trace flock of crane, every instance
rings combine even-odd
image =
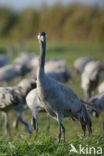
[[[47,120],[48,124],[47,131],[50,127],[50,117],[58,121],[59,126],[58,141],[60,141],[63,136],[65,142],[65,129],[63,123],[63,119],[66,117],[70,117],[74,120],[78,120],[80,123],[85,136],[88,129],[89,134],[92,133],[92,121],[91,119],[94,112],[98,117],[104,110],[104,81],[99,85],[100,78],[104,76],[104,61],[97,60],[93,58],[89,57],[82,57],[77,59],[74,63],[74,67],[76,74],[80,74],[81,78],[81,87],[83,91],[85,98],[84,100],[80,99],[74,91],[63,84],[69,80],[73,79],[72,73],[68,69],[64,60],[60,60],[54,59],[56,60],[45,61],[46,53],[46,41],[47,37],[45,32],[41,32],[37,37],[39,42],[40,48],[40,56],[32,56],[28,53],[21,53],[17,58],[13,60],[12,64],[8,64],[11,58],[8,54],[0,56],[0,83],[4,82],[6,83],[12,81],[18,77],[20,78],[28,74],[28,77],[22,79],[19,83],[14,86],[6,86],[0,87],[0,112],[1,110],[0,119],[2,123],[2,115],[6,116],[5,117],[5,134],[10,133],[9,116],[9,112],[14,109],[16,113],[13,124],[14,128],[18,128],[19,122],[21,122],[26,128],[29,133],[33,133],[33,128],[38,133],[38,113],[41,111],[45,111],[47,115]],[[24,112],[27,108],[31,109],[32,115],[32,125],[25,119]],[[97,87],[98,89],[98,94],[94,97],[94,92]],[[104,122],[103,125],[104,128]]]

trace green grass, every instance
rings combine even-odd
[[[39,133],[37,137],[32,135],[33,136],[29,136],[25,133],[21,134],[19,134],[12,138],[13,137],[6,137],[6,139],[3,135],[0,139],[0,156],[25,156],[31,155],[30,156],[67,156],[73,156],[76,154],[74,153],[70,153],[70,148],[71,150],[70,144],[73,144],[77,150],[80,144],[84,147],[88,146],[89,147],[94,147],[96,148],[100,146],[100,147],[104,148],[104,136],[101,134],[94,134],[90,137],[83,137],[82,135],[69,139],[64,143],[62,140],[59,144],[57,141],[55,138],[56,137],[50,136],[52,135],[47,136],[43,133]],[[92,153],[91,155],[96,155]]]
[[[104,155],[104,133],[102,130],[102,122],[104,119],[104,114],[101,115],[98,119],[94,118],[93,119],[93,132],[91,136],[89,136],[83,137],[83,133],[80,125],[77,121],[75,122],[68,118],[64,120],[64,125],[66,129],[66,142],[60,141],[62,142],[58,144],[56,138],[57,138],[58,130],[58,124],[56,120],[51,119],[51,127],[50,132],[48,135],[46,132],[47,122],[47,118],[45,113],[40,113],[39,118],[39,133],[36,137],[35,133],[35,131],[33,135],[29,135],[25,130],[23,125],[19,125],[19,126],[18,130],[14,130],[12,127],[12,122],[15,115],[12,111],[10,114],[11,122],[11,135],[9,136],[5,136],[4,133],[4,129],[3,125],[0,129],[0,156],[75,156],[75,154],[71,153],[70,152],[70,144],[74,144],[77,149],[79,145],[80,144],[84,146],[88,145],[90,147],[94,147],[101,146],[103,149],[103,154],[102,156]],[[81,56],[88,56],[95,57],[95,58],[103,60],[104,58],[104,45],[99,43],[87,43],[83,42],[79,43],[65,43],[56,42],[58,43],[53,42],[51,43],[49,42],[47,46],[47,59],[58,58],[66,59],[69,69],[72,70],[73,63],[75,59]],[[80,76],[75,75],[77,76],[73,77],[73,81],[71,84],[70,82],[64,85],[70,86],[79,96],[83,98],[83,94],[81,89],[80,86]],[[25,43],[27,44],[25,49],[33,51],[36,51],[37,54],[39,54],[39,48],[37,44],[37,41],[29,41]],[[1,47],[6,49],[6,48],[12,44],[17,48],[16,52],[14,52],[14,58],[17,54],[18,49],[20,49],[19,44],[12,41],[6,41],[6,39],[4,43],[3,39],[0,43]],[[31,113],[28,109],[25,113],[25,115],[29,122],[31,122]],[[8,84],[12,86],[13,83]],[[16,84],[17,80],[15,83]]]

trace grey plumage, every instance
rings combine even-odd
[[[98,116],[102,113],[100,112],[103,112],[104,110],[104,92],[101,93],[89,99],[89,102],[92,103],[93,109],[91,106],[91,112],[95,112],[97,117]]]
[[[19,105],[20,101],[22,102],[21,96],[12,88],[10,87],[4,87],[6,88],[2,87],[0,89],[0,111],[3,112],[4,112],[5,116],[5,127],[6,125],[5,133],[8,133],[9,131],[9,120],[8,113],[9,111],[14,109]]]
[[[81,74],[83,71],[86,65],[90,62],[95,60],[96,59],[86,56],[85,57],[81,57],[77,59],[74,61],[74,66],[73,64],[75,71],[76,69],[76,72]]]
[[[38,69],[37,74],[37,95],[42,105],[47,112],[58,121],[59,125],[59,135],[58,137],[60,142],[60,140],[63,132],[64,139],[65,141],[65,129],[62,122],[64,117],[73,117],[79,120],[85,133],[86,127],[87,125],[88,127],[89,132],[91,132],[91,120],[89,116],[85,106],[84,105],[80,100],[76,94],[69,88],[66,87],[62,84],[49,77],[45,74],[44,68],[45,62],[46,44],[46,33],[42,32],[42,33],[38,35],[38,39],[40,44],[41,53],[40,56],[40,60]]]
[[[18,57],[16,57],[13,61],[14,64],[25,64],[29,62],[30,61],[30,57],[28,53],[24,52],[21,52]]]
[[[5,67],[0,68],[0,81],[7,81],[5,82],[10,81],[16,78],[17,77],[22,77],[27,73],[31,71],[30,64],[29,65],[29,60],[28,56],[29,58],[28,54],[22,53],[19,57],[14,60],[12,64],[4,66]]]
[[[0,89],[0,110],[6,112],[13,108],[15,108],[18,104],[19,100],[21,99],[19,94],[16,92],[15,91],[15,90],[10,87],[4,87],[6,88],[2,87]]]
[[[90,98],[92,96],[93,90],[94,92],[97,87],[99,83],[100,75],[102,70],[104,70],[104,62],[100,61],[92,61],[86,65],[83,72],[82,71],[81,80],[81,86],[84,92],[86,99]]]
[[[25,98],[28,93],[31,89],[35,88],[36,86],[35,80],[31,79],[25,79],[21,81],[18,85],[19,86],[13,87],[4,87],[0,88],[0,111],[2,111],[6,113],[7,113],[13,109],[16,111],[17,116],[15,120],[14,125],[17,129],[18,125],[19,121],[20,122],[24,124],[30,134],[32,131],[30,124],[28,124],[26,120],[23,117],[23,113],[26,106],[26,102]],[[7,124],[8,125],[9,125],[9,120]],[[8,126],[7,127],[6,126],[8,132]]]
[[[22,74],[21,75],[23,76],[27,73],[31,71],[30,62],[30,57],[29,53],[23,52],[22,51],[18,57],[14,59],[13,64],[19,64],[21,67],[21,72]]]
[[[33,120],[33,124],[34,130],[36,130],[37,133],[38,131],[38,113],[41,111],[45,111],[44,107],[42,106],[40,101],[38,97],[37,98],[36,89],[32,89],[28,94],[26,97],[26,101],[27,105],[31,111],[32,112]],[[47,115],[48,117],[48,125],[47,130],[49,130],[50,126],[49,118],[49,114]]]
[[[6,55],[0,55],[0,67],[2,67],[6,65],[10,60],[11,58],[9,54],[4,54]]]
[[[5,82],[12,80],[17,77],[22,76],[21,67],[21,65],[17,64],[13,64],[15,65],[8,65],[1,68],[0,69],[0,81],[7,81]]]
[[[14,52],[14,47],[10,47],[6,50],[8,51],[4,54],[0,54],[0,68],[8,64],[12,58],[13,50]],[[0,50],[2,51],[1,48]]]
[[[30,78],[26,79],[24,79],[18,83],[17,87],[16,88],[16,89],[20,95],[22,99],[23,103],[22,101],[22,105],[21,102],[15,109],[16,113],[16,117],[14,122],[13,124],[14,128],[18,128],[19,121],[23,124],[24,124],[27,129],[29,133],[32,133],[31,125],[27,123],[28,122],[24,119],[23,114],[27,106],[26,103],[26,97],[29,92],[34,88],[36,88],[36,81],[34,79]]]
[[[64,71],[62,72],[53,72],[47,73],[48,76],[56,80],[57,81],[65,83],[66,82],[71,78],[70,74],[66,71],[67,72]]]
[[[100,93],[97,95],[93,97],[88,101],[91,102],[93,107],[90,107],[89,109],[91,114],[95,113],[95,116],[98,117],[99,117],[99,116],[103,111],[104,113],[104,92]],[[104,129],[104,120],[103,122],[103,131]]]
[[[60,82],[64,82],[68,81],[71,77],[71,76],[66,66],[66,64],[64,60],[51,60],[47,62],[45,68],[46,75]],[[34,128],[36,131],[37,133],[38,131],[38,113],[46,110],[42,107],[42,106],[40,101],[36,95],[36,89],[34,89],[30,91],[26,97],[26,101],[29,108],[32,112],[33,120],[33,124]],[[49,122],[50,124],[49,119],[49,114],[47,113],[48,122],[47,131],[49,131],[50,126]],[[31,77],[34,77],[34,73],[33,76]],[[36,58],[35,62],[37,60]]]
[[[56,80],[64,83],[67,82],[67,81],[72,79],[72,77],[71,73],[68,69],[65,61],[64,60],[54,59],[55,60],[50,60],[46,62],[45,67],[45,71],[47,75],[55,79]],[[39,57],[35,57],[30,63],[30,65],[32,68],[33,69],[32,72],[33,77],[37,78],[36,77],[37,69],[39,63],[38,58]]]
[[[98,93],[100,93],[104,92],[104,82],[103,82],[99,84],[98,89]]]
[[[72,79],[71,73],[70,72],[67,67],[65,60],[61,60],[56,59],[48,61],[47,61],[45,65],[45,72],[47,75],[60,82],[64,82],[63,83],[68,81],[68,80]]]

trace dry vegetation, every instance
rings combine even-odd
[[[48,35],[49,35],[51,39],[60,39],[60,38],[64,40],[70,39],[71,40],[97,40],[104,41],[104,7],[92,6],[86,6],[79,4],[74,4],[68,5],[63,6],[58,4],[54,6],[50,7],[45,6],[41,8],[39,9],[41,10],[35,10],[27,9],[19,13],[16,13],[9,10],[8,9],[0,8],[0,36],[3,37],[11,37],[17,39],[17,38],[22,39],[27,39],[33,37],[33,31],[36,35],[39,31],[46,31]]]

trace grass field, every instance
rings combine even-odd
[[[98,119],[94,118],[93,119],[93,132],[91,136],[89,136],[83,137],[83,133],[81,129],[80,125],[77,121],[75,122],[68,118],[64,120],[64,125],[66,129],[66,143],[62,142],[58,144],[56,139],[57,137],[58,130],[58,126],[57,122],[52,119],[51,120],[51,125],[50,134],[46,133],[47,123],[46,113],[40,113],[39,118],[39,133],[36,137],[35,132],[31,135],[28,134],[22,125],[19,126],[18,130],[16,130],[12,129],[12,123],[15,113],[11,113],[10,115],[11,121],[11,135],[9,136],[5,136],[3,132],[5,128],[1,127],[0,132],[0,156],[65,156],[86,155],[104,155],[104,133],[102,129],[102,122],[104,119],[104,112]],[[94,57],[98,59],[104,60],[104,45],[99,43],[87,43],[83,42],[79,43],[59,43],[59,41],[56,45],[56,43],[47,43],[47,59],[57,58],[61,58],[66,60],[69,68],[72,72],[73,61],[77,58],[81,56],[89,56]],[[79,149],[79,145],[82,145],[84,147],[93,147],[97,149],[99,146],[102,147],[103,153],[101,154],[97,154],[97,152],[89,154],[85,153],[86,154],[80,154],[70,153],[71,148],[70,144],[72,144],[77,148],[75,149]],[[83,98],[82,89],[81,91],[80,84],[80,76],[77,76],[73,77],[73,81],[74,82],[65,84],[65,85],[69,86],[82,98]],[[26,49],[29,50],[33,51],[37,51],[37,55],[38,54],[39,48],[36,41],[31,41],[26,43]],[[10,45],[11,45],[11,41],[0,41],[0,45],[5,48]],[[31,113],[28,109],[25,113],[26,118],[30,121],[31,121]],[[15,46],[18,47],[18,44],[14,43]],[[14,52],[14,58],[16,54]]]

